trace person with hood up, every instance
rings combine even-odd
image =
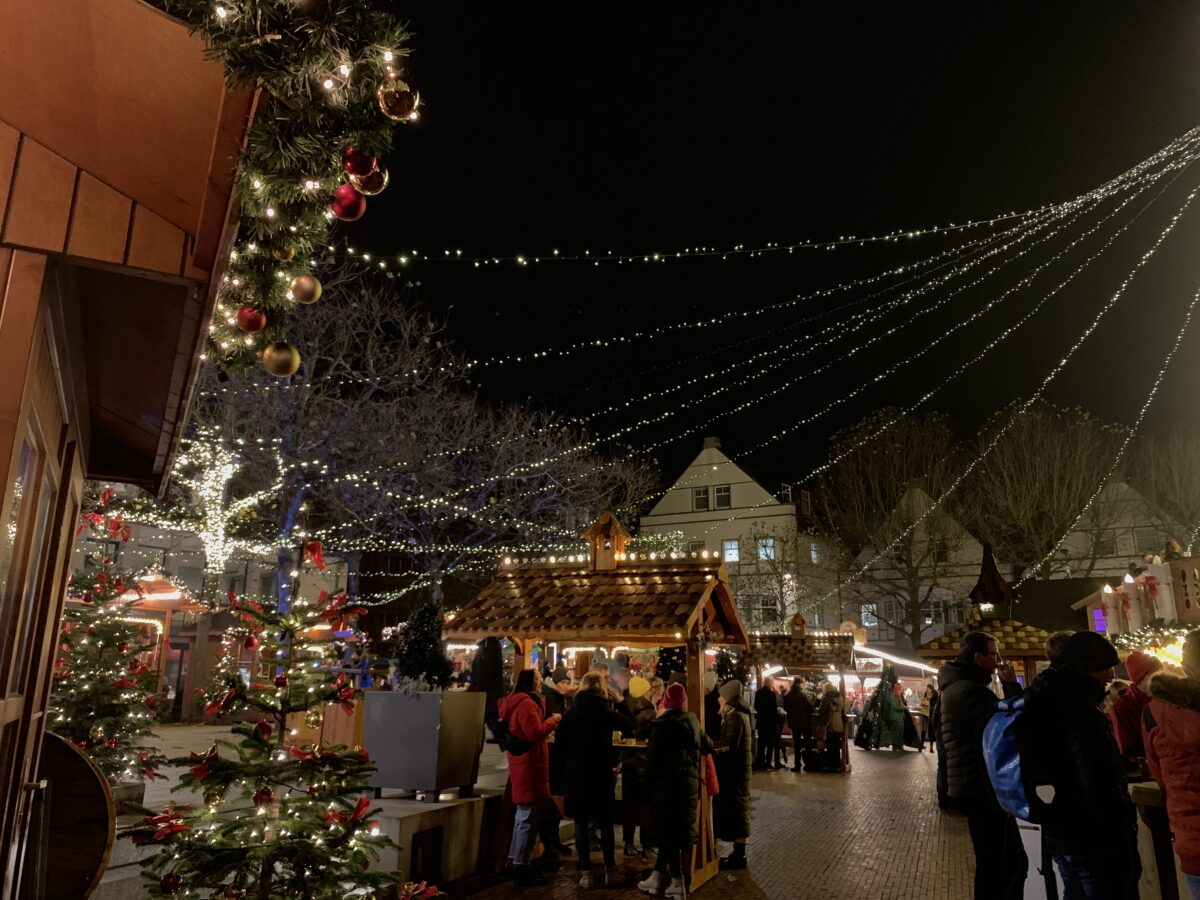
[[[714,799],[714,831],[717,838],[734,844],[733,852],[719,861],[721,869],[746,869],[746,845],[750,832],[750,781],[754,759],[749,708],[742,697],[743,685],[736,679],[727,682],[719,688],[720,713],[722,718],[722,732],[715,744],[713,755],[720,790]]]
[[[969,632],[962,639],[959,655],[938,672],[940,696],[936,718],[939,761],[939,795],[944,787],[947,803],[966,814],[976,862],[974,885],[974,900],[1020,900],[1029,864],[1015,820],[997,805],[983,758],[982,738],[984,729],[996,709],[998,698],[990,687],[993,674],[998,672],[1006,697],[1022,693],[1011,666],[1004,664],[997,640],[985,632]]]
[[[704,675],[704,731],[714,741],[720,736],[721,728],[720,703],[717,688],[718,676],[714,670],[707,670]]]
[[[498,639],[492,636],[480,641],[471,665],[469,690],[486,694],[485,711],[485,724],[492,733],[493,739],[497,737],[498,710],[500,701],[505,692],[504,665],[501,645]]]
[[[712,743],[703,731],[697,718],[687,710],[687,692],[680,683],[667,686],[658,716],[650,725],[647,758],[647,780],[649,784],[652,811],[651,830],[658,845],[658,853],[654,869],[648,878],[637,885],[640,890],[657,895],[664,890],[667,897],[685,896],[683,867],[685,855],[699,839],[698,814],[703,788],[701,772],[704,756],[712,752]]]
[[[555,741],[565,761],[565,813],[575,820],[575,836],[581,887],[590,888],[597,884],[591,858],[591,826],[599,827],[603,855],[605,883],[613,886],[624,877],[616,865],[613,820],[615,804],[614,775],[617,759],[612,743],[614,732],[633,734],[634,722],[615,707],[602,676],[595,671],[585,675],[569,709],[559,725]]]
[[[1059,663],[1044,672],[1026,692],[1025,713],[1017,720],[1022,772],[1034,803],[1033,812],[1041,826],[1043,840],[1063,881],[1065,899],[1121,900],[1137,897],[1141,869],[1136,846],[1137,823],[1135,809],[1129,796],[1125,772],[1109,723],[1099,708],[1119,657],[1111,642],[1095,632],[1083,631],[1073,634],[1064,647]]]
[[[508,751],[509,779],[513,802],[517,808],[509,854],[515,881],[520,885],[545,885],[546,877],[529,865],[541,806],[551,800],[547,744],[546,737],[557,729],[561,716],[545,717],[538,670],[523,669],[517,676],[514,690],[500,701],[498,708],[499,720],[504,723],[508,735],[527,745],[523,753]]]
[[[840,772],[842,765],[842,750],[844,735],[844,702],[839,687],[827,682],[814,720],[817,748],[822,751],[820,771],[834,773]]]
[[[812,749],[812,728],[813,708],[812,703],[804,689],[803,677],[796,676],[784,697],[784,705],[787,722],[793,738],[793,752],[794,758],[792,772],[801,772],[804,754]]]
[[[1155,656],[1134,650],[1128,656],[1125,663],[1131,684],[1125,691],[1119,694],[1113,702],[1110,713],[1117,745],[1126,768],[1141,771],[1142,760],[1146,757],[1142,731],[1142,717],[1144,709],[1150,701],[1149,688],[1151,678],[1162,666]]]
[[[1153,776],[1165,791],[1168,820],[1174,836],[1174,848],[1187,881],[1193,900],[1200,900],[1200,629],[1189,633],[1184,640],[1182,662],[1185,678],[1162,672],[1152,676],[1149,687],[1151,700],[1143,715],[1145,729],[1144,738],[1148,764]]]

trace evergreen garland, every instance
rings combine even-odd
[[[686,648],[682,646],[660,648],[656,664],[655,674],[665,682],[670,683],[672,673],[686,673]]]
[[[294,277],[311,274],[326,249],[331,218],[331,194],[346,182],[342,151],[350,147],[376,158],[389,150],[396,122],[381,110],[380,92],[407,90],[401,65],[409,35],[388,0],[159,0],[160,7],[203,37],[210,57],[222,63],[229,86],[262,91],[236,176],[235,195],[240,205],[240,229],[218,297],[209,351],[226,369],[245,370],[256,364],[263,347],[286,338],[288,313],[293,304],[288,287]],[[266,312],[267,327],[254,335],[242,334],[231,321],[242,306]]]
[[[748,683],[749,677],[748,669],[742,660],[741,655],[723,648],[718,651],[715,661],[714,670],[720,685],[732,680],[737,680],[744,686]]]
[[[395,673],[398,682],[418,683],[433,688],[446,687],[449,682],[453,666],[442,650],[442,614],[438,604],[431,600],[417,607],[409,618],[398,640]]]

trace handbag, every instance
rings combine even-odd
[[[704,773],[703,773],[706,792],[709,797],[717,796],[720,792],[718,779],[713,759],[711,755],[705,755],[703,759]]]

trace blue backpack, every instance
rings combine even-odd
[[[1025,774],[1022,768],[1019,740],[1019,723],[1025,711],[1026,696],[1021,696],[999,701],[997,708],[985,727],[983,737],[983,754],[989,778],[998,803],[1003,810],[1022,820],[1036,822],[1040,819],[1041,801],[1031,798],[1027,792]]]

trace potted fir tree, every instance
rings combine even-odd
[[[365,696],[363,743],[375,753],[377,769],[370,783],[378,790],[393,788],[424,793],[426,801],[436,802],[440,791],[458,788],[462,796],[470,796],[476,778],[482,746],[486,695],[478,692],[446,691],[452,668],[441,647],[441,612],[436,602],[429,601],[414,611],[401,634],[395,666],[397,689],[368,691]]]

